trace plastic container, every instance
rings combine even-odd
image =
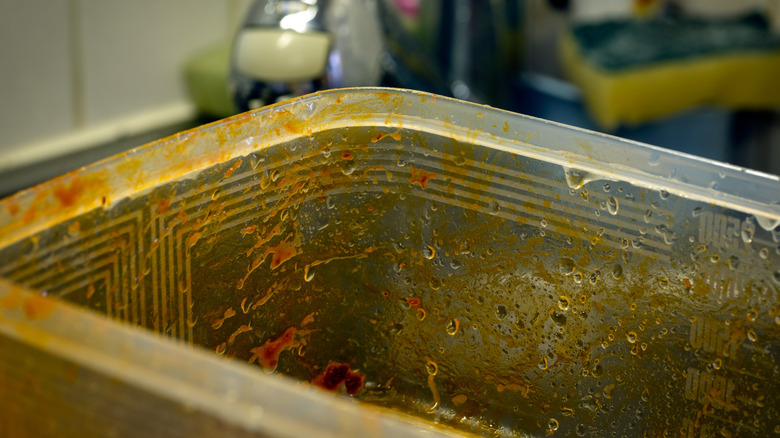
[[[428,436],[457,433],[502,436],[708,435],[763,436],[778,432],[780,333],[780,214],[778,177],[460,101],[404,90],[346,89],[319,93],[250,112],[165,139],[98,163],[0,201],[0,307],[0,436],[204,436]]]

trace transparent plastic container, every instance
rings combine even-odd
[[[185,132],[100,162],[0,201],[0,324],[0,436],[424,436],[470,434],[493,436],[766,436],[780,432],[780,304],[780,181],[777,177],[461,101],[404,90],[344,89],[309,95]]]

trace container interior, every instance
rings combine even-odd
[[[457,432],[496,436],[660,436],[763,436],[780,432],[780,342],[780,243],[777,178],[471,104],[404,91],[356,90],[326,93],[241,116],[109,160],[0,202],[16,218],[0,226],[17,234],[0,248],[0,277],[115,320],[251,365],[253,372],[280,374],[387,412],[400,412]],[[105,169],[117,173],[99,184],[89,185]],[[117,180],[137,172],[137,182],[119,187]],[[551,150],[544,142],[559,142],[561,150]],[[53,220],[48,205],[60,212]]]

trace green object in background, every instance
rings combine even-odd
[[[188,90],[201,115],[222,118],[236,114],[238,110],[228,89],[228,84],[230,64],[231,42],[227,41],[199,52],[186,61],[184,68],[185,78]]]

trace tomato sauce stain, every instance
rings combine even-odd
[[[420,305],[422,303],[421,302],[420,298],[414,297],[406,297],[408,298],[404,298],[411,307],[416,307]]]
[[[342,154],[342,159],[346,161],[349,161],[354,159],[354,154],[348,151],[344,151]]]
[[[365,381],[365,376],[361,373],[352,372],[348,364],[331,362],[321,374],[314,378],[311,382],[314,385],[329,391],[337,391],[343,385],[346,393],[352,396],[356,395],[364,385]]]
[[[277,245],[268,249],[263,258],[269,254],[273,254],[272,260],[270,265],[271,269],[275,269],[288,260],[297,255],[297,249],[292,241],[283,241]]]
[[[427,183],[431,180],[437,178],[437,174],[420,169],[412,168],[412,175],[410,181],[411,184],[417,184],[423,189],[427,189]]]
[[[79,177],[75,177],[70,183],[69,185],[58,185],[53,189],[53,193],[62,206],[66,207],[74,205],[85,189],[85,185]]]
[[[41,296],[35,295],[25,300],[22,307],[27,318],[31,320],[35,320],[45,318],[52,314],[56,306],[56,302]]]
[[[282,352],[294,346],[294,337],[296,330],[294,327],[289,327],[282,335],[275,339],[268,340],[263,346],[250,350],[257,359],[259,364],[264,368],[272,370],[275,369],[278,363],[279,357]],[[254,360],[250,359],[250,363]]]
[[[89,299],[93,296],[95,292],[95,288],[94,284],[89,284],[89,285],[86,292],[86,298]]]
[[[157,207],[156,207],[158,215],[159,214],[165,214],[168,210],[170,206],[170,200],[168,199],[160,199],[157,203]]]
[[[242,159],[238,159],[224,174],[224,178],[228,178],[229,177],[240,167],[242,163]]]

